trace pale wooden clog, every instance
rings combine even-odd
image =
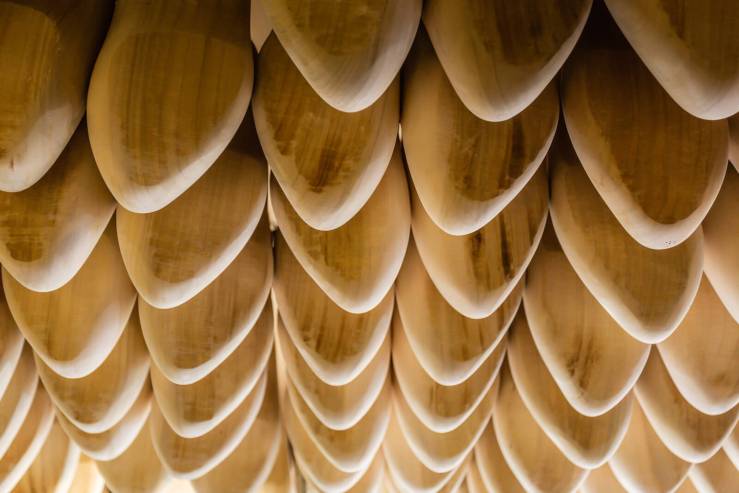
[[[60,493],[72,492],[71,488],[80,457],[80,448],[68,438],[58,423],[54,423],[40,451],[31,465],[23,476],[13,489],[13,493],[31,493],[35,492]]]

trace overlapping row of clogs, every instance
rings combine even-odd
[[[739,483],[739,325],[739,257],[732,241],[739,236],[739,176],[727,159],[739,160],[739,122],[728,118],[739,111],[739,7],[729,0],[551,0],[513,4],[500,0],[350,0],[343,2],[256,0],[177,0],[0,2],[0,161],[0,259],[4,297],[0,306],[0,491],[115,491],[291,491],[298,483],[310,491],[693,491],[729,491]]]

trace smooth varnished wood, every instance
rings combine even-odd
[[[251,0],[250,11],[250,34],[252,42],[257,51],[260,51],[265,41],[272,31],[272,27],[262,4],[262,0]]]
[[[5,268],[2,273],[2,282],[10,310],[21,331],[38,356],[56,373],[66,378],[79,378],[89,374],[102,364],[114,347],[128,322],[136,301],[136,292],[128,277],[119,251],[115,233],[115,225],[111,222],[83,266],[71,280],[59,289],[45,293],[32,292],[14,279]]]
[[[195,184],[163,209],[147,214],[137,214],[119,206],[117,214],[117,228],[122,256],[131,279],[143,299],[155,308],[173,308],[191,299],[217,278],[239,254],[252,236],[263,238],[268,227],[264,211],[266,199],[266,163],[259,148],[249,114],[245,122],[230,144],[213,165]]]
[[[548,187],[546,170],[543,166],[530,180],[520,193],[494,218],[479,230],[467,235],[457,236],[450,235],[439,228],[431,219],[423,208],[417,194],[413,192],[413,233],[418,252],[429,275],[439,291],[449,304],[466,317],[478,319],[486,317],[497,310],[514,289],[522,276],[536,249],[546,223],[548,204]]]
[[[90,458],[82,454],[78,463],[77,469],[75,470],[73,479],[69,491],[77,493],[100,493],[104,491],[105,485],[105,481],[99,472],[96,463]]]
[[[394,290],[390,289],[378,305],[366,313],[356,314],[344,310],[330,299],[304,270],[288,247],[280,233],[275,235],[275,280],[273,288],[275,297],[286,332],[303,360],[322,381],[334,386],[341,386],[349,383],[365,370],[377,353],[385,338],[390,326],[394,302]]]
[[[255,388],[263,375],[272,353],[274,339],[273,334],[273,316],[271,303],[267,303],[260,318],[240,345],[217,367],[202,379],[187,385],[172,383],[154,364],[151,369],[151,380],[158,407],[168,424],[176,434],[185,438],[193,438],[201,436],[209,432],[230,415]]]
[[[696,298],[686,316],[672,335],[658,346],[664,365],[681,394],[690,404],[703,413],[713,415],[725,413],[739,404],[739,366],[736,359],[739,354],[739,324],[725,308],[707,278],[704,275]]]
[[[301,220],[276,181],[272,179],[270,188],[272,203],[278,224],[285,241],[301,265],[322,290],[341,308],[352,313],[364,313],[378,305],[390,289],[400,269],[407,246],[410,229],[410,208],[406,178],[398,144],[383,178],[368,201],[357,214],[341,227],[330,231],[315,230]]]
[[[606,4],[619,27],[653,75],[676,102],[687,111],[701,118],[712,120],[723,119],[739,111],[739,61],[734,55],[739,52],[739,39],[736,35],[739,25],[739,6],[733,0],[712,0],[697,2],[686,0],[606,0]]]
[[[573,464],[585,469],[592,469],[603,465],[615,451],[626,432],[631,413],[631,394],[627,395],[615,407],[600,415],[591,417],[580,414],[571,406],[560,390],[538,352],[523,311],[520,311],[514,322],[509,336],[508,355],[508,362],[518,393],[536,422],[552,441]]]
[[[734,167],[735,170],[739,172],[739,113],[728,119],[729,129],[729,158]]]
[[[404,72],[402,129],[405,154],[416,191],[423,206],[434,223],[447,233],[454,235],[470,234],[481,228],[502,211],[509,202],[520,192],[542,163],[553,138],[559,115],[559,103],[556,85],[552,84],[520,114],[508,120],[497,123],[481,120],[466,108],[455,92],[437,58],[425,32],[420,30]]]
[[[10,446],[27,417],[32,406],[39,386],[36,370],[33,359],[33,351],[25,344],[13,374],[0,400],[0,459]]]
[[[550,152],[551,196],[551,216],[555,231],[562,248],[575,271],[591,293],[614,319],[632,336],[645,343],[657,343],[669,336],[687,312],[698,289],[702,272],[703,240],[700,228],[678,246],[664,250],[652,250],[641,245],[624,230],[598,194],[580,163],[565,133],[559,132]]]
[[[719,297],[735,320],[739,323],[739,287],[736,281],[739,277],[739,256],[736,252],[736,239],[739,234],[739,185],[739,171],[729,168],[726,174],[721,191],[711,210],[703,222],[703,228],[705,241],[704,252],[704,263],[705,273]]]
[[[87,433],[100,433],[108,430],[124,417],[138,397],[147,381],[150,364],[148,353],[142,336],[137,314],[134,312],[116,344],[104,362],[91,373],[81,378],[73,379],[62,377],[45,364],[41,358],[36,357],[36,364],[40,378],[56,407],[78,428]]]
[[[252,48],[249,32],[249,0],[237,0],[197,3],[166,0],[153,4],[140,0],[117,1],[111,27],[93,70],[88,97],[88,123],[92,148],[103,178],[118,202],[127,209],[141,213],[153,212],[169,204],[202,176],[224,150],[236,132],[247,110],[252,92],[253,72]]]
[[[133,441],[147,422],[152,404],[152,388],[147,382],[141,390],[137,398],[123,417],[114,426],[107,430],[99,433],[88,433],[80,429],[61,412],[57,410],[56,415],[57,421],[66,434],[78,445],[84,454],[96,460],[103,461],[110,461],[124,453],[131,445]]]
[[[697,464],[692,468],[689,474],[690,480],[693,484],[698,492],[703,493],[719,493],[733,491],[739,483],[739,472],[723,450],[719,449],[713,457],[703,463]]]
[[[280,441],[279,448],[275,462],[269,475],[261,488],[261,493],[293,493],[296,491],[295,486],[295,468],[292,463],[289,454],[287,437],[283,431]]]
[[[33,462],[24,475],[13,489],[13,493],[65,493],[74,492],[71,488],[80,457],[80,449],[67,436],[58,424],[54,423],[40,451]]]
[[[396,390],[402,393],[407,404],[423,425],[436,433],[447,433],[461,426],[479,406],[489,393],[503,361],[507,344],[505,340],[501,341],[484,361],[466,380],[454,385],[446,385],[438,383],[423,368],[414,351],[399,317],[397,313],[393,319],[393,349],[392,353]]]
[[[485,493],[491,491],[486,485],[483,480],[475,460],[474,457],[470,462],[465,480],[465,490],[460,490],[460,493]]]
[[[603,464],[602,466],[590,471],[587,478],[580,488],[581,493],[628,493],[628,490],[624,488],[615,476],[611,468],[608,464]]]
[[[382,452],[378,452],[370,465],[364,473],[360,480],[345,493],[378,493],[382,492],[382,483],[385,476],[384,456],[383,456]]]
[[[115,203],[98,172],[89,144],[85,123],[79,127],[51,170],[42,179],[26,190],[14,193],[0,192],[0,261],[13,277],[26,287],[35,291],[50,291],[58,289],[74,276],[93,250],[115,210]]]
[[[453,386],[462,384],[484,365],[505,335],[521,302],[521,286],[515,287],[502,304],[489,316],[479,319],[468,318],[457,311],[447,302],[433,283],[422,262],[413,238],[409,243],[405,259],[396,283],[396,294],[398,314],[405,334],[419,364],[432,379],[442,385]]]
[[[493,410],[493,423],[501,453],[518,481],[525,490],[539,493],[550,492],[572,492],[586,479],[587,472],[569,461],[540,427],[528,410],[516,388],[508,366],[504,366],[501,373],[498,399]]]
[[[385,338],[381,346],[365,369],[353,380],[344,385],[336,386],[328,384],[318,377],[303,359],[287,333],[280,319],[277,329],[278,347],[288,375],[292,384],[316,417],[329,428],[336,430],[346,430],[355,425],[367,412],[382,391],[390,366],[391,343],[389,333]]]
[[[601,7],[595,10],[583,38],[563,70],[562,96],[565,121],[575,150],[593,184],[618,221],[635,240],[648,248],[657,249],[671,248],[687,239],[698,227],[717,196],[727,166],[728,128],[725,121],[713,122],[702,120],[686,112],[674,102],[653,77]]]
[[[481,119],[492,121],[508,120],[530,106],[555,76],[573,48],[581,33],[591,7],[592,0],[555,0],[518,2],[512,5],[505,0],[466,0],[462,2],[449,2],[445,0],[432,0],[425,3],[423,20],[439,59],[453,87],[467,108]]]
[[[264,10],[279,40],[308,84],[330,105],[343,112],[357,112],[374,103],[384,93],[395,77],[406,57],[413,41],[421,16],[422,0],[354,0],[343,2],[340,9],[330,3],[314,0],[271,0],[263,3]]]
[[[735,428],[731,435],[724,441],[723,448],[726,453],[737,469],[739,469],[739,428],[735,427]]]
[[[321,230],[331,230],[341,226],[354,217],[369,199],[381,180],[390,161],[398,134],[399,112],[399,81],[393,82],[385,94],[367,108],[354,113],[345,113],[330,106],[312,89],[295,66],[275,35],[270,35],[259,55],[259,76],[255,90],[254,115],[261,143],[275,177],[298,216],[311,227]],[[282,3],[278,0],[269,4]]]
[[[633,411],[627,432],[619,448],[609,462],[609,466],[621,485],[629,491],[640,491],[667,492],[674,491],[688,473],[691,464],[681,459],[675,455],[665,446],[652,427],[636,399],[633,403]]]
[[[7,304],[2,286],[0,286],[0,398],[1,400],[15,372],[24,347],[24,339],[15,322],[11,314]]]
[[[739,405],[722,414],[714,415],[704,414],[694,407],[683,397],[671,378],[658,351],[652,351],[646,366],[635,388],[635,392],[644,412],[655,431],[665,445],[676,455],[685,461],[694,462],[702,462],[711,457],[719,448],[732,431],[739,417]]]
[[[138,433],[128,449],[116,458],[109,461],[98,461],[97,465],[99,472],[103,477],[108,488],[114,493],[147,493],[157,491],[165,485],[169,478],[155,451],[150,434],[150,419]]]
[[[152,358],[160,371],[173,383],[181,385],[191,384],[209,374],[240,346],[246,337],[263,323],[272,322],[265,315],[266,306],[272,281],[272,260],[271,237],[267,223],[261,223],[246,245],[231,263],[214,281],[186,303],[170,309],[158,309],[141,299],[139,303],[139,315],[144,336]]]
[[[490,420],[483,433],[475,446],[474,455],[481,480],[485,487],[485,491],[489,493],[524,493],[525,491],[514,475],[507,463],[500,449],[492,420]]]
[[[32,186],[49,170],[62,152],[84,115],[88,81],[111,15],[113,2],[90,0],[76,1],[37,0],[29,2],[3,1],[0,6],[0,92],[3,96],[0,105],[0,191],[17,192]]]
[[[561,248],[550,222],[547,226],[538,250],[527,271],[525,291],[523,295],[527,321],[540,356],[567,401],[578,413],[588,416],[598,416],[608,411],[621,402],[634,385],[646,363],[650,348],[627,334],[591,294],[574,271]]]

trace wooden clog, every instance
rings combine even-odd
[[[253,77],[252,48],[249,33],[249,0],[230,0],[214,3],[183,3],[177,0],[160,1],[153,5],[137,0],[117,2],[109,32],[95,65],[88,94],[88,124],[93,152],[103,178],[118,202],[126,209],[140,213],[154,212],[166,206],[196,182],[226,149],[245,115],[251,97]]]
[[[333,386],[346,385],[357,377],[375,357],[389,330],[393,307],[394,290],[390,289],[378,305],[366,313],[356,314],[344,310],[329,298],[304,270],[286,244],[284,238],[278,232],[275,236],[275,279],[273,289],[280,316],[287,333],[302,359],[321,380]]]
[[[527,271],[526,284],[523,295],[527,321],[538,352],[552,377],[568,402],[577,412],[586,416],[598,416],[608,411],[621,402],[634,385],[646,363],[650,347],[633,338],[622,329],[587,289],[575,272],[561,248],[550,222],[546,229],[538,250]]]
[[[46,292],[58,289],[69,281],[85,262],[100,238],[115,210],[115,203],[98,172],[88,141],[86,125],[82,122],[51,170],[33,186],[21,192],[0,192],[0,262],[16,280],[29,289]]]
[[[698,289],[702,272],[702,232],[698,229],[685,241],[675,247],[664,250],[653,250],[638,243],[621,226],[596,191],[574,152],[565,132],[559,132],[550,152],[551,196],[551,217],[558,240],[568,260],[586,287],[612,317],[632,336],[644,343],[657,343],[669,336],[687,313]]]
[[[58,423],[54,423],[40,451],[31,465],[20,480],[14,487],[13,492],[18,493],[24,492],[29,493],[38,492],[61,493],[72,492],[71,488],[80,457],[80,448],[68,438]]]
[[[498,309],[487,317],[480,319],[474,319],[466,317],[453,308],[443,297],[430,278],[419,256],[415,241],[411,240],[396,285],[396,295],[399,318],[398,324],[402,326],[418,363],[433,380],[445,386],[460,385],[475,374],[497,348],[504,337],[521,302],[521,285],[515,287]]]
[[[456,92],[470,111],[482,119],[490,121],[503,121],[514,117],[530,105],[551,81],[569,55],[580,35],[591,8],[592,0],[565,1],[561,0],[530,0],[512,5],[505,0],[466,0],[460,3],[443,0],[432,0],[425,3],[423,20],[438,57]]]
[[[32,2],[3,1],[0,5],[0,59],[0,92],[3,96],[0,106],[0,191],[17,192],[32,186],[49,170],[62,152],[84,115],[87,86],[91,71],[111,16],[113,3],[107,0],[63,3],[53,0],[40,0]]]
[[[31,407],[37,394],[38,380],[33,358],[33,352],[29,346],[25,345],[18,361],[14,372],[0,401],[0,459],[8,449],[29,415]],[[44,399],[48,398],[45,394]]]
[[[0,398],[1,400],[15,372],[24,347],[24,339],[15,322],[12,317],[6,301],[2,286],[0,286]]]
[[[312,228],[301,219],[273,178],[270,190],[272,203],[281,234],[300,264],[319,286],[340,308],[353,313],[364,313],[378,305],[390,289],[400,269],[407,245],[410,231],[410,208],[406,178],[398,145],[383,178],[368,201],[357,214],[341,227],[330,231],[320,231]]]
[[[344,112],[358,112],[375,102],[393,81],[408,53],[421,17],[422,0],[352,0],[342,3],[341,8],[316,0],[303,0],[298,5],[288,0],[272,0],[262,5],[279,40],[302,75],[317,93],[332,106]]]
[[[55,405],[74,426],[87,433],[100,433],[110,429],[124,417],[138,397],[147,381],[150,364],[148,353],[142,335],[137,315],[134,311],[122,335],[104,362],[91,373],[81,378],[71,379],[58,375],[37,356],[36,364],[40,378]]]
[[[266,164],[248,118],[229,146],[202,178],[170,204],[158,211],[147,214],[133,213],[119,206],[117,214],[117,230],[123,258],[132,281],[143,298],[155,308],[173,308],[190,300],[218,277],[235,260],[252,236],[264,238],[267,234],[267,219],[263,213],[266,199]]]
[[[500,449],[493,424],[492,419],[486,427],[475,447],[474,455],[480,478],[486,489],[482,490],[492,493],[526,493],[508,465]]]
[[[725,118],[739,111],[739,62],[732,54],[739,52],[739,40],[736,35],[739,24],[739,6],[731,0],[715,0],[696,2],[681,0],[606,0],[606,4],[621,30],[654,76],[676,102],[687,111],[701,118],[713,120]]]
[[[398,135],[399,111],[399,81],[393,82],[382,96],[369,107],[355,113],[345,113],[330,106],[310,87],[273,33],[268,39],[259,54],[258,77],[254,100],[254,114],[260,140],[277,182],[298,216],[310,227],[325,231],[338,228],[355,216],[370,198],[380,182],[391,159]],[[269,11],[278,0],[266,6]]]
[[[697,229],[717,196],[727,166],[728,128],[725,121],[712,122],[699,119],[679,107],[662,88],[623,37],[603,7],[595,8],[581,42],[564,68],[562,82],[563,111],[568,132],[578,157],[595,187],[612,213],[623,227],[637,242],[650,249],[666,249],[682,243]],[[739,72],[737,72],[737,100],[739,104]]]
[[[739,418],[739,405],[719,415],[705,415],[694,407],[683,397],[671,378],[658,351],[652,351],[641,377],[635,386],[635,393],[647,418],[657,434],[668,449],[683,460],[695,463],[707,460],[718,450],[732,431]]]
[[[89,374],[99,367],[112,351],[130,318],[136,299],[136,292],[128,278],[119,250],[115,234],[115,225],[111,222],[83,266],[69,282],[57,290],[45,293],[34,292],[26,288],[13,278],[7,270],[3,269],[2,280],[8,305],[19,328],[37,355],[56,373],[65,378],[80,378]]]
[[[689,473],[690,480],[698,491],[702,493],[716,493],[732,491],[736,486],[739,479],[739,472],[723,450],[719,449],[713,457],[706,461],[695,465]]]
[[[497,123],[481,120],[467,109],[456,94],[435,54],[424,30],[420,30],[404,72],[403,109],[402,121],[403,145],[408,165],[419,200],[434,223],[447,233],[454,235],[470,234],[481,228],[501,212],[529,181],[543,161],[556,129],[559,113],[558,92],[553,83],[524,111],[511,119]]]
[[[523,189],[500,214],[476,232],[461,236],[453,236],[446,233],[433,222],[423,208],[417,195],[413,192],[413,235],[419,254],[428,273],[438,290],[450,305],[466,317],[478,319],[486,317],[497,310],[514,289],[521,278],[536,249],[546,223],[548,204],[548,189],[546,169],[541,167]]]

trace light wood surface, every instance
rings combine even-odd
[[[686,316],[673,334],[659,345],[659,351],[665,366],[672,380],[682,395],[690,404],[703,413],[714,415],[724,413],[739,404],[739,366],[736,359],[739,354],[739,324],[725,308],[707,278],[704,275],[696,298]]]
[[[326,426],[335,430],[346,430],[355,425],[366,413],[381,393],[389,371],[391,350],[390,335],[386,335],[382,345],[365,369],[353,380],[342,386],[334,386],[326,383],[315,374],[301,356],[287,334],[283,323],[278,320],[277,335],[277,345],[280,350],[280,359],[284,362],[287,374],[292,384],[315,416]]]
[[[123,454],[109,461],[97,461],[98,472],[103,476],[107,487],[114,493],[147,493],[157,491],[165,485],[169,478],[155,451],[150,434],[150,419],[147,423],[138,433],[132,443]]]
[[[447,233],[454,235],[470,234],[481,228],[502,211],[529,181],[543,161],[554,134],[559,114],[559,103],[556,85],[552,83],[521,113],[511,119],[500,122],[490,122],[480,119],[467,109],[456,94],[445,73],[424,30],[420,30],[404,70],[402,127],[403,131],[403,145],[410,173],[421,203],[434,223]]]
[[[78,428],[87,433],[100,433],[110,429],[123,418],[140,394],[148,378],[150,361],[135,311],[116,344],[104,362],[91,373],[81,378],[73,379],[66,378],[56,373],[37,356],[36,365],[40,378],[56,407]]]
[[[544,364],[569,404],[579,413],[588,416],[598,416],[608,411],[621,402],[634,385],[646,362],[651,347],[633,338],[623,330],[586,288],[566,258],[549,222],[536,254],[527,271],[524,298],[526,317],[534,342]]]
[[[2,286],[0,286],[0,399],[2,399],[17,368],[24,346],[25,341],[14,320],[11,314],[7,304]]]
[[[724,441],[723,448],[727,455],[734,464],[737,469],[739,469],[739,428],[735,427],[735,428],[731,435]]]
[[[87,86],[91,71],[111,15],[113,2],[89,0],[65,3],[52,0],[40,0],[32,2],[3,1],[0,5],[0,68],[0,92],[3,96],[0,107],[0,191],[15,192],[31,187],[49,170],[62,152],[84,115]]]
[[[59,288],[71,279],[85,262],[100,238],[115,210],[115,203],[98,172],[88,141],[86,125],[81,123],[67,146],[48,173],[30,188],[16,193],[0,192],[0,261],[13,277],[26,287],[35,291],[51,291]]]
[[[407,245],[410,231],[410,206],[408,196],[407,183],[399,148],[397,145],[384,177],[362,209],[344,225],[331,231],[318,231],[302,221],[273,178],[271,182],[271,198],[276,218],[285,241],[302,266],[324,292],[341,308],[352,313],[364,313],[378,305],[390,289],[400,269]]]
[[[703,463],[697,464],[692,468],[689,474],[690,480],[694,485],[696,490],[701,493],[718,493],[731,491],[736,488],[739,480],[739,472],[723,450],[719,449],[713,457]]]
[[[378,452],[369,467],[364,473],[361,479],[345,493],[378,493],[382,492],[382,485],[385,475],[384,457],[382,452]]]
[[[739,405],[722,414],[716,415],[703,414],[689,403],[680,393],[671,378],[658,351],[652,351],[649,359],[640,379],[635,386],[635,393],[647,418],[662,442],[676,455],[685,461],[694,462],[702,462],[714,455],[732,431],[739,418]]]
[[[138,214],[119,207],[117,214],[117,227],[122,256],[132,281],[143,298],[156,308],[173,308],[191,299],[217,278],[233,262],[252,236],[266,235],[267,219],[264,212],[266,197],[266,166],[248,114],[247,119],[231,143],[202,178],[170,204],[158,211],[147,214]]]
[[[524,273],[536,249],[546,223],[548,204],[548,188],[546,170],[543,166],[502,212],[479,230],[471,234],[460,236],[449,235],[435,225],[423,208],[417,195],[413,192],[413,234],[419,254],[428,273],[437,288],[447,302],[464,316],[477,319],[487,317],[499,307],[514,289]]]
[[[414,351],[397,313],[393,320],[393,370],[396,391],[401,392],[408,406],[424,426],[437,433],[447,433],[462,425],[486,398],[495,380],[504,358],[507,344],[505,340],[501,341],[484,361],[466,380],[454,385],[446,385],[438,383],[423,369]]]
[[[183,3],[176,0],[164,0],[153,5],[140,0],[117,1],[110,29],[95,65],[90,84],[87,106],[91,146],[103,178],[118,202],[127,209],[141,213],[155,212],[170,203],[198,180],[224,150],[236,132],[247,110],[252,92],[253,74],[252,49],[249,32],[249,0],[240,0],[200,3]]]
[[[341,386],[349,383],[365,370],[377,353],[389,330],[394,302],[394,289],[390,289],[379,304],[366,313],[358,314],[347,312],[331,300],[304,270],[288,247],[282,235],[277,233],[274,240],[275,256],[275,277],[273,291],[286,332],[302,359],[321,380],[333,386]]]
[[[493,410],[493,421],[499,446],[503,457],[518,481],[526,491],[537,492],[569,492],[577,489],[587,476],[587,471],[580,468],[568,460],[536,422],[528,410],[517,390],[508,367],[505,364],[501,373],[499,395]]]
[[[36,369],[33,360],[33,353],[29,346],[24,346],[14,372],[0,401],[0,460],[9,447],[28,417],[39,387]]]
[[[727,54],[739,52],[739,40],[735,34],[739,26],[739,6],[731,0],[713,0],[698,2],[679,0],[606,0],[606,5],[626,37],[654,76],[676,102],[686,110],[701,118],[713,120],[725,118],[739,111],[739,60]]]
[[[86,455],[82,454],[78,463],[77,469],[75,470],[73,479],[69,491],[77,493],[102,493],[105,488],[105,481],[99,472],[96,463]]]
[[[612,471],[621,485],[629,491],[646,491],[665,492],[674,491],[685,478],[692,465],[673,454],[663,443],[650,424],[643,412],[638,402],[634,399],[632,417],[626,434],[619,448],[609,463]]]
[[[727,171],[722,189],[711,210],[703,222],[703,228],[705,241],[704,254],[704,266],[706,274],[717,294],[736,321],[739,323],[739,287],[736,281],[739,276],[739,256],[736,252],[736,239],[739,234],[739,215],[736,211],[739,206],[739,174],[734,168]]]
[[[606,463],[595,469],[590,471],[586,480],[581,486],[580,491],[583,493],[600,493],[604,492],[613,493],[628,493],[628,490],[624,488],[613,473],[610,466]]]
[[[500,449],[492,420],[490,420],[477,443],[474,452],[475,461],[483,484],[487,493],[524,493],[525,491],[514,475],[507,463]]]
[[[209,432],[230,415],[257,387],[262,385],[261,380],[271,356],[274,341],[273,332],[273,316],[271,303],[267,303],[260,318],[244,340],[220,365],[202,379],[187,385],[172,383],[154,364],[151,369],[151,380],[158,407],[167,423],[175,433],[184,438],[193,438],[201,436]]]
[[[80,457],[80,449],[67,436],[58,424],[54,423],[40,451],[31,465],[12,490],[15,493],[66,493],[74,491],[71,487]]]
[[[495,492],[487,487],[482,478],[475,460],[473,458],[469,465],[467,474],[465,480],[465,490],[459,489],[460,493],[478,493]]]
[[[439,59],[456,92],[467,107],[480,118],[491,121],[501,121],[510,119],[529,106],[539,95],[555,76],[575,45],[585,24],[592,2],[588,0],[565,1],[561,0],[527,1],[512,5],[504,0],[465,0],[461,3],[444,0],[432,0],[425,3],[423,20]]]
[[[618,221],[635,240],[648,248],[659,249],[670,248],[686,240],[698,228],[718,193],[727,166],[728,128],[725,121],[713,122],[702,120],[686,112],[673,101],[642,63],[603,8],[597,8],[594,12],[582,42],[564,67],[562,82],[562,96],[565,121],[575,150],[593,184]]]
[[[614,319],[632,336],[645,343],[658,343],[672,333],[689,309],[699,286],[703,263],[702,234],[700,228],[678,246],[664,250],[652,250],[636,242],[621,226],[598,194],[580,163],[564,132],[559,132],[550,152],[551,176],[551,216],[555,231],[562,248],[575,271],[591,293]]]
[[[138,396],[125,415],[108,430],[98,433],[88,433],[80,429],[61,412],[57,409],[56,420],[67,435],[79,446],[83,453],[93,459],[101,461],[110,461],[120,456],[129,448],[138,434],[147,423],[152,404],[152,393],[151,384],[145,383]]]
[[[402,327],[418,363],[431,378],[442,385],[451,386],[461,384],[477,372],[499,346],[507,331],[521,302],[521,285],[516,286],[498,308],[487,317],[476,319],[466,317],[453,308],[443,297],[428,274],[420,258],[414,239],[410,243],[396,284],[397,309],[399,317],[398,323]]]
[[[280,441],[278,453],[272,469],[263,485],[260,493],[294,493],[296,490],[295,485],[296,481],[295,476],[295,469],[292,465],[292,462],[288,450],[288,441],[285,433],[283,432]]]
[[[38,293],[25,288],[4,269],[2,275],[3,286],[10,310],[21,331],[38,356],[56,373],[66,378],[80,378],[89,374],[102,364],[114,347],[128,322],[136,301],[136,292],[128,278],[118,247],[113,220],[105,231],[83,266],[71,280],[59,289],[46,293]]]
[[[329,104],[344,112],[356,112],[365,108],[380,98],[394,79],[407,55],[414,38],[421,16],[422,0],[352,0],[342,3],[340,10],[331,4],[316,0],[301,0],[297,2],[286,0],[270,0],[262,4],[275,33],[300,72],[313,89]]]
[[[729,158],[735,170],[739,172],[739,113],[728,119],[729,131]]]
[[[267,224],[262,222],[246,245],[225,270],[210,284],[186,303],[170,309],[159,309],[139,299],[139,313],[143,333],[153,361],[166,378],[178,385],[190,384],[203,378],[210,373],[234,351],[252,331],[258,330],[261,324],[273,322],[264,312],[272,310],[268,302],[273,270],[272,263],[271,236]]]
[[[259,76],[255,91],[254,112],[258,133],[272,171],[286,197],[299,217],[312,228],[330,230],[338,228],[354,217],[369,199],[381,180],[390,161],[398,134],[399,112],[399,84],[397,80],[388,87],[387,92],[370,106],[358,112],[346,113],[331,107],[309,86],[274,34],[268,38],[259,55]],[[392,0],[396,3],[410,0]]]

